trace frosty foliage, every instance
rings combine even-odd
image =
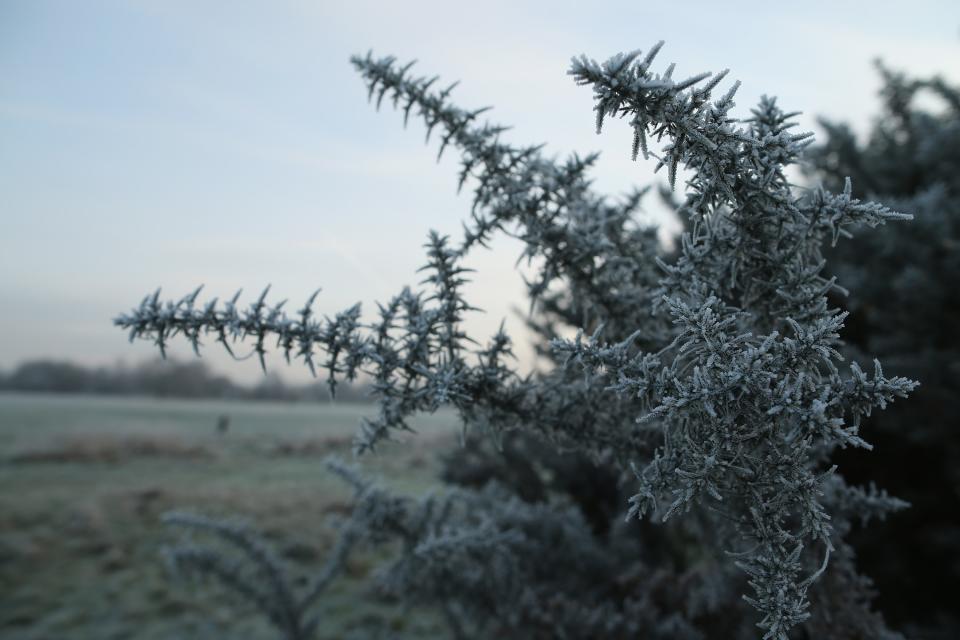
[[[914,637],[955,637],[960,635],[960,621],[953,596],[940,585],[960,582],[960,566],[955,561],[960,543],[960,472],[960,432],[948,417],[960,415],[960,300],[960,90],[939,77],[914,78],[877,64],[882,83],[878,116],[866,136],[858,138],[847,124],[821,121],[827,138],[809,154],[810,174],[830,186],[840,186],[838,176],[851,175],[856,192],[916,214],[910,225],[862,230],[853,241],[830,250],[828,267],[851,291],[841,300],[850,313],[846,324],[844,353],[855,359],[864,353],[876,354],[899,373],[924,381],[909,402],[873,416],[866,422],[878,451],[868,456],[845,454],[840,462],[848,477],[876,481],[912,503],[910,511],[882,528],[865,527],[855,533],[860,564],[879,584],[885,613],[900,626],[911,628]],[[889,540],[898,540],[900,552],[889,554]]]
[[[462,158],[460,186],[473,186],[472,212],[459,242],[431,233],[421,292],[409,288],[379,306],[377,320],[362,321],[359,305],[331,317],[315,317],[312,298],[294,315],[267,301],[267,292],[243,308],[238,301],[198,303],[199,290],[179,300],[162,302],[158,292],[115,321],[135,338],[150,338],[161,348],[180,335],[196,348],[209,337],[230,350],[247,340],[262,360],[268,344],[326,374],[331,388],[362,373],[372,378],[379,411],[362,425],[355,448],[361,454],[403,429],[414,414],[453,406],[468,429],[490,434],[496,442],[519,430],[602,465],[633,486],[628,517],[658,521],[673,538],[677,561],[648,568],[641,559],[651,536],[625,524],[599,536],[579,510],[562,499],[526,503],[496,485],[417,501],[361,488],[356,508],[370,535],[400,537],[405,549],[381,579],[408,602],[442,606],[456,636],[664,638],[755,637],[755,623],[765,639],[787,639],[795,627],[829,628],[825,620],[843,618],[860,638],[887,635],[882,619],[869,611],[869,595],[843,539],[849,519],[895,511],[903,502],[846,485],[829,459],[837,447],[870,448],[860,433],[861,420],[914,388],[915,382],[885,375],[879,364],[842,366],[840,334],[846,314],[827,303],[839,285],[825,274],[822,247],[850,235],[851,228],[910,217],[854,198],[849,180],[839,193],[797,191],[784,175],[811,141],[810,134],[793,134],[790,114],[765,97],[745,121],[731,116],[737,84],[713,98],[726,72],[673,80],[673,66],[653,71],[659,44],[646,54],[620,54],[603,63],[575,57],[569,75],[594,91],[597,130],[610,118],[625,118],[633,131],[634,154],[655,157],[673,188],[684,173],[682,212],[691,221],[675,257],[664,254],[652,230],[633,220],[643,192],[615,202],[591,190],[588,175],[594,156],[549,160],[538,147],[513,147],[499,139],[504,128],[479,121],[480,111],[453,106],[449,92],[389,58],[353,57],[378,107],[384,101],[420,118],[440,140],[440,151],[456,147]],[[501,331],[480,347],[464,334],[463,256],[499,231],[519,237],[537,273],[528,285],[534,325],[557,366],[541,374],[522,376],[512,367],[509,337]],[[816,596],[819,586],[849,590],[843,600]],[[564,326],[582,330],[573,341],[557,337]],[[740,593],[755,612],[752,616],[733,599]],[[628,566],[637,573],[617,577]]]
[[[308,611],[341,567],[346,552],[338,548],[332,555],[327,567],[302,596],[297,594],[291,572],[258,531],[240,522],[214,519],[184,512],[171,512],[164,515],[163,520],[165,524],[188,530],[192,535],[165,549],[167,560],[173,570],[185,577],[211,578],[234,593],[261,612],[286,640],[306,640],[313,637],[320,621],[317,617],[309,615]],[[219,542],[219,546],[206,542],[196,542],[198,534],[210,537]]]

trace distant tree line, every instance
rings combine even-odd
[[[23,362],[8,373],[0,371],[0,390],[26,392],[82,393],[112,395],[139,395],[178,398],[231,398],[251,400],[294,401],[324,401],[330,398],[327,386],[321,382],[298,385],[287,384],[276,372],[266,376],[257,384],[248,386],[238,384],[227,377],[213,371],[202,361],[181,362],[174,359],[158,359],[131,366],[121,363],[113,366],[87,367],[72,362],[40,359]],[[338,401],[357,402],[368,402],[368,388],[362,384],[344,384],[337,387]]]

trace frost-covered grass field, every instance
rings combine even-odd
[[[362,416],[375,409],[366,406],[163,400],[44,395],[0,394],[0,603],[0,638],[31,640],[63,638],[138,638],[273,637],[256,615],[244,617],[217,588],[172,579],[162,561],[161,546],[174,537],[158,523],[160,514],[172,508],[193,509],[212,514],[243,513],[267,530],[285,555],[300,567],[318,566],[333,537],[331,518],[344,511],[351,494],[325,470],[322,460],[331,453],[350,458],[350,439]],[[436,621],[426,616],[411,617],[394,605],[365,593],[365,578],[377,558],[360,556],[320,606],[325,615],[322,637],[366,636],[374,618],[387,618],[392,626],[426,638],[437,635]],[[458,431],[450,414],[438,414],[419,421],[419,436],[360,461],[361,465],[400,491],[421,492],[436,483],[438,449],[452,444]],[[227,433],[217,432],[218,418],[230,416]]]

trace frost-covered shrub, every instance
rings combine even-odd
[[[575,57],[569,74],[594,91],[597,130],[610,118],[625,118],[633,133],[633,153],[657,158],[673,189],[683,176],[681,212],[690,220],[676,256],[666,260],[652,230],[633,220],[642,192],[617,202],[592,191],[588,175],[594,156],[553,161],[537,147],[514,147],[500,139],[501,128],[450,102],[450,88],[439,90],[390,58],[356,57],[352,62],[368,83],[371,98],[421,118],[445,148],[462,153],[461,185],[473,188],[473,207],[462,238],[428,237],[425,291],[407,289],[379,306],[377,318],[364,321],[357,306],[331,317],[315,317],[312,298],[292,316],[262,295],[250,305],[199,303],[199,292],[167,303],[154,294],[116,322],[134,337],[152,339],[162,351],[168,340],[181,335],[197,349],[205,337],[230,346],[247,339],[261,358],[272,341],[282,353],[326,374],[331,387],[362,374],[371,377],[379,413],[364,422],[355,442],[358,454],[370,451],[419,413],[452,406],[467,429],[503,444],[517,431],[590,461],[620,479],[630,497],[619,506],[624,520],[604,531],[559,490],[525,502],[507,488],[492,485],[421,499],[400,497],[357,481],[358,503],[345,535],[363,531],[366,543],[401,539],[404,551],[381,574],[382,583],[409,602],[441,607],[456,636],[722,638],[778,638],[804,633],[818,637],[895,637],[869,608],[869,584],[855,573],[852,550],[844,539],[851,520],[878,517],[905,505],[881,491],[847,486],[830,459],[837,447],[870,448],[859,429],[863,419],[915,387],[908,379],[885,376],[879,363],[842,365],[840,332],[846,315],[827,301],[841,286],[824,274],[823,246],[850,235],[850,229],[910,217],[854,198],[849,180],[840,193],[794,191],[785,174],[812,139],[792,132],[791,116],[765,97],[745,121],[731,116],[737,84],[713,97],[726,72],[675,80],[672,69],[653,71],[659,44],[647,53],[619,54],[604,63]],[[464,334],[464,256],[501,231],[520,238],[537,272],[527,289],[555,366],[537,376],[518,375],[510,358],[510,339],[502,330],[480,347]],[[581,330],[573,340],[559,338],[566,326]]]
[[[823,121],[827,139],[809,154],[816,177],[829,186],[839,184],[837,176],[850,175],[858,192],[915,215],[910,225],[866,230],[829,253],[828,270],[849,288],[849,296],[837,299],[848,308],[845,353],[854,358],[863,353],[875,353],[898,372],[923,381],[910,402],[872,416],[867,423],[876,451],[868,455],[844,454],[838,459],[850,478],[875,480],[909,502],[913,508],[882,529],[867,527],[853,534],[863,568],[878,582],[884,611],[899,623],[928,630],[920,635],[939,627],[944,638],[960,636],[955,597],[941,585],[960,583],[960,496],[955,489],[960,485],[960,434],[954,422],[960,414],[960,248],[960,91],[939,78],[914,79],[880,66],[882,110],[865,140],[859,142],[849,126]],[[890,539],[898,540],[898,552],[890,555]]]
[[[217,581],[263,615],[285,640],[306,640],[313,637],[322,620],[310,610],[339,572],[357,537],[345,531],[321,571],[305,587],[298,589],[296,579],[287,565],[257,529],[238,521],[219,520],[183,512],[171,512],[164,515],[163,523],[189,532],[176,544],[164,550],[170,568],[186,577],[209,578]]]

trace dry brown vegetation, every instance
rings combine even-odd
[[[132,458],[153,457],[163,457],[193,459],[211,459],[215,454],[204,446],[187,442],[180,437],[167,435],[126,435],[89,433],[78,436],[63,437],[47,445],[14,453],[9,459],[12,463],[118,463]]]

